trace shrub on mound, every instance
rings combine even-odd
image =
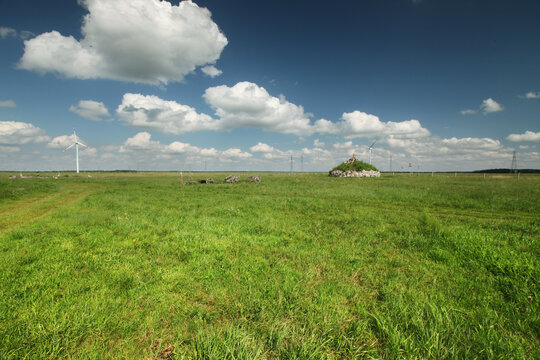
[[[344,162],[337,166],[333,168],[330,172],[335,170],[348,171],[356,171],[369,170],[378,171],[378,169],[374,166],[370,164],[366,163],[362,161],[356,160],[357,161],[349,162]]]
[[[352,171],[357,172],[361,172],[362,170],[371,171],[378,171],[378,169],[372,165],[359,160],[353,154],[351,158],[345,162],[344,162],[330,170],[329,173],[331,176],[333,171],[339,170],[342,172]]]

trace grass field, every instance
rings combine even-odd
[[[331,178],[324,174],[261,174],[262,183],[249,183],[243,174],[239,184],[180,185],[177,174],[110,174],[52,179],[0,179],[0,359],[74,359],[348,359],[367,358],[400,359],[540,359],[540,176],[513,176],[452,175],[384,175],[379,179]],[[212,174],[213,179],[222,179],[228,174]]]

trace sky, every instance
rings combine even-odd
[[[371,163],[383,171],[460,171],[510,167],[515,150],[518,168],[540,168],[540,2],[536,0],[496,1],[429,0],[331,1],[289,1],[215,0],[185,1],[133,0],[86,0],[16,1],[0,0],[0,170],[22,171],[75,170],[74,149],[63,150],[74,142],[73,130],[87,147],[80,147],[81,170],[165,170],[184,171],[221,170],[254,171],[289,171],[292,157],[294,171],[327,171],[353,155],[369,163],[371,143]]]

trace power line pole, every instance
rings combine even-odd
[[[293,157],[291,154],[290,159],[290,171],[292,174],[293,168]]]
[[[517,172],[517,163],[516,152],[514,149],[513,154],[513,156],[511,166],[511,171],[515,173]]]

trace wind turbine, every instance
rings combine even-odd
[[[76,154],[76,172],[79,173],[79,145],[83,146],[84,147],[89,147],[80,141],[76,134],[75,129],[74,130],[73,135],[74,139],[74,143],[73,143],[63,150],[63,152],[75,146]]]
[[[374,146],[376,142],[376,140],[368,147],[369,155],[369,164],[372,165],[372,149]]]

